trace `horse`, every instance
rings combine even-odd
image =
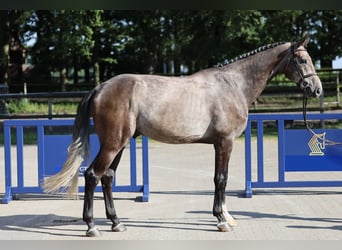
[[[115,209],[112,194],[112,183],[123,151],[130,138],[144,135],[161,142],[174,144],[187,143],[205,143],[214,145],[215,157],[213,216],[217,217],[217,227],[219,231],[228,232],[237,224],[235,219],[230,215],[225,204],[225,193],[228,175],[228,165],[232,150],[234,139],[244,132],[248,117],[248,108],[262,92],[270,80],[277,74],[284,74],[287,78],[296,83],[305,97],[318,97],[323,93],[322,85],[306,47],[308,40],[303,38],[299,41],[268,44],[225,63],[201,70],[187,76],[166,76],[138,74],[124,74],[118,75],[102,83],[89,92],[79,103],[73,129],[72,142],[68,149],[68,157],[60,172],[44,180],[43,187],[46,193],[59,192],[63,186],[71,194],[77,193],[78,168],[89,153],[89,130],[90,118],[93,119],[95,131],[99,139],[100,147],[98,154],[84,173],[85,181],[83,219],[88,227],[86,235],[91,237],[101,235],[95,224],[93,216],[93,199],[95,186],[101,181],[107,218],[112,222],[112,231],[117,232],[126,231],[126,226],[120,221]]]

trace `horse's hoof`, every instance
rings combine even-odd
[[[115,226],[113,224],[112,229],[112,231],[115,232],[123,232],[127,230],[126,226],[122,223],[119,223],[119,224]]]
[[[237,221],[233,218],[234,217],[227,212],[225,212],[223,213],[225,218],[229,225],[229,226],[233,227],[237,226]]]
[[[224,232],[228,232],[232,231],[232,229],[230,225],[226,222],[221,222],[217,224],[217,229],[218,227],[219,231]]]
[[[93,228],[92,228],[88,230],[87,229],[86,236],[91,237],[98,237],[102,235],[102,233],[95,227]]]
[[[238,223],[237,222],[234,218],[230,216],[231,217],[227,219],[227,221],[230,227],[234,227],[237,226]]]

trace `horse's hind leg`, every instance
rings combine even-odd
[[[88,225],[88,229],[86,233],[87,236],[94,237],[101,235],[100,231],[97,229],[93,219],[93,200],[95,188],[99,181],[106,172],[113,160],[121,149],[121,147],[117,150],[113,147],[107,147],[101,146],[100,152],[98,154],[95,159],[90,166],[86,171],[84,175],[85,179],[85,187],[84,202],[83,215],[83,219],[86,223]]]
[[[105,173],[102,177],[101,180],[104,198],[106,211],[106,217],[112,221],[112,231],[117,232],[121,232],[126,230],[126,228],[124,224],[120,222],[119,218],[117,216],[114,205],[112,193],[112,187],[115,174],[116,170],[121,158],[124,149],[122,149],[115,158],[112,163],[110,167]]]
[[[97,156],[93,162],[84,174],[85,180],[84,202],[83,213],[83,219],[86,223],[88,227],[88,229],[86,233],[87,236],[93,237],[100,236],[101,234],[99,230],[97,229],[93,219],[93,203],[94,191],[97,184],[98,184],[99,178],[95,173],[94,169],[94,165],[96,162],[99,156]]]
[[[123,147],[116,156],[111,164],[109,168],[102,177],[101,180],[104,198],[106,210],[106,217],[112,221],[112,231],[117,232],[121,232],[126,230],[126,228],[124,224],[120,222],[119,218],[117,216],[114,205],[112,193],[112,187],[115,174],[123,152],[124,148]],[[136,131],[133,136],[135,138],[141,134],[137,131]]]

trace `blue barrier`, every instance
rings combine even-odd
[[[35,194],[44,193],[40,185],[45,177],[57,173],[61,168],[67,156],[67,148],[71,141],[71,135],[53,135],[46,133],[49,129],[64,126],[71,127],[74,121],[69,119],[61,120],[10,120],[4,121],[4,138],[5,172],[5,195],[2,200],[2,204],[7,204],[14,198],[16,194]],[[148,160],[148,138],[142,135],[142,171],[141,184],[137,184],[137,174],[136,139],[130,138],[130,183],[127,185],[116,185],[116,180],[114,180],[113,189],[114,192],[142,192],[141,201],[148,201],[149,197],[149,183]],[[27,185],[25,180],[24,141],[24,128],[28,128],[35,129],[37,137],[37,183],[33,185]],[[90,135],[91,155],[92,160],[95,156],[99,147],[96,135]],[[12,166],[11,147],[12,141],[11,139],[12,135],[16,135],[16,166]],[[84,162],[80,168],[80,174],[81,176],[89,163]],[[84,192],[84,186],[79,186],[79,192]],[[96,192],[102,191],[101,187],[97,186]],[[12,184],[16,176],[16,185]]]
[[[303,120],[302,114],[250,114],[245,133],[245,196],[249,198],[252,197],[252,188],[275,188],[298,187],[338,187],[342,186],[342,181],[334,180],[309,180],[290,181],[286,180],[286,172],[299,172],[318,171],[322,172],[333,171],[342,171],[342,145],[325,145],[325,139],[342,142],[342,130],[336,129],[332,129],[314,130],[317,136],[313,136],[305,129],[285,129],[285,121]],[[265,181],[264,178],[264,121],[276,121],[278,129],[278,180],[274,181]],[[252,151],[251,147],[252,139],[252,122],[256,123],[257,135],[257,165],[257,178],[254,182],[252,179]],[[307,120],[322,120],[333,119],[338,120],[342,119],[342,114],[330,113],[325,113],[321,114],[307,114]]]

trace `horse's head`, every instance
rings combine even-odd
[[[321,82],[316,72],[310,56],[305,48],[308,42],[305,38],[300,41],[292,44],[290,49],[285,57],[287,62],[284,70],[284,74],[291,80],[297,83],[299,87],[304,93],[306,97],[315,96],[313,97],[318,97],[322,94],[323,90]]]

